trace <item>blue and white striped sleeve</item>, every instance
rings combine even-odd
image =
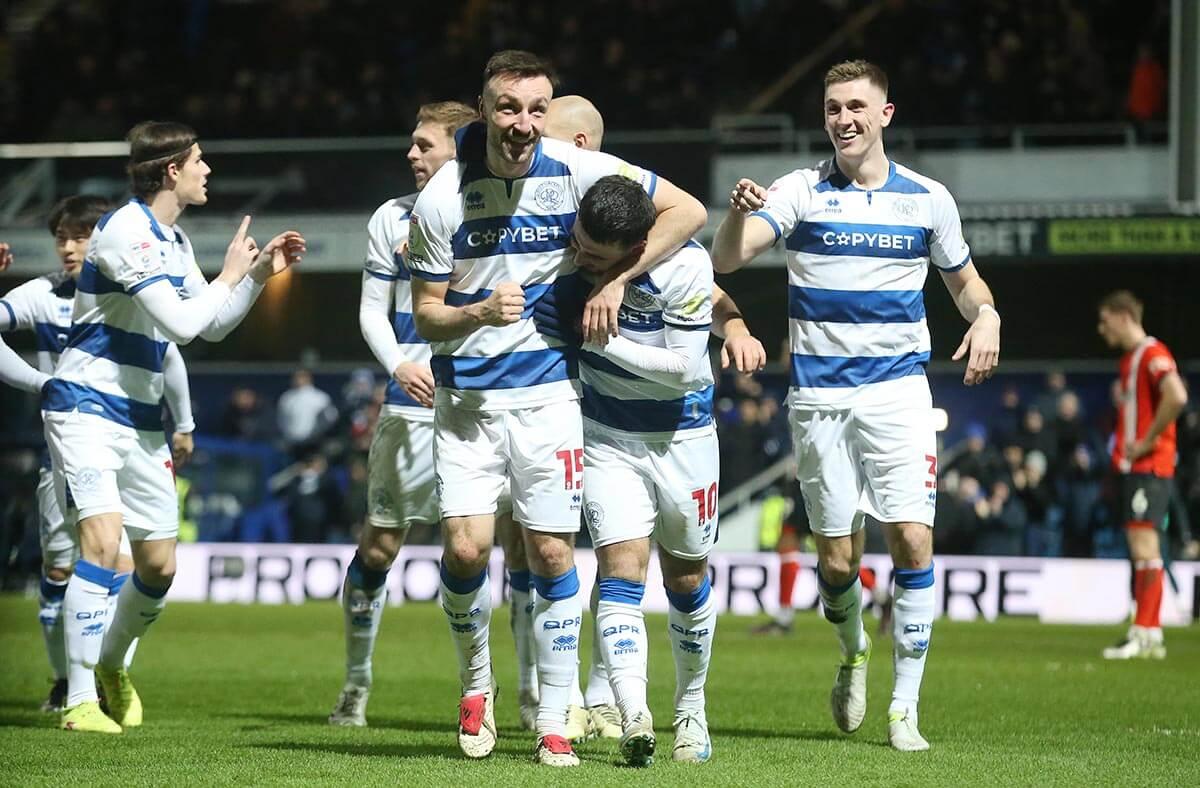
[[[367,230],[368,236],[367,249],[364,264],[364,271],[371,276],[384,281],[391,282],[401,278],[400,268],[403,264],[402,246],[408,235],[409,213],[393,206],[393,201],[389,201],[377,209],[368,222]]]
[[[774,231],[776,241],[790,234],[807,209],[811,188],[801,172],[797,170],[774,181],[768,190],[766,205],[761,209],[750,214],[767,222]]]
[[[408,252],[405,261],[411,275],[424,281],[439,282],[448,282],[454,269],[452,238],[454,231],[461,222],[453,222],[449,216],[453,211],[452,201],[460,199],[457,190],[440,189],[437,175],[419,196],[409,219],[408,240]],[[455,168],[443,167],[439,175]]]
[[[932,191],[932,242],[930,248],[930,257],[932,264],[945,273],[962,269],[970,260],[970,250],[963,236],[961,218],[955,201],[950,192],[943,187]]]
[[[39,321],[39,304],[48,295],[50,286],[44,278],[37,278],[24,283],[13,289],[0,298],[0,331],[24,330],[33,329]]]

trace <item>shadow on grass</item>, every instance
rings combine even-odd
[[[710,727],[710,735],[715,739],[770,739],[780,741],[790,740],[808,742],[842,742],[848,745],[891,748],[886,741],[845,734],[832,730],[806,730],[735,728]]]
[[[319,728],[327,730],[338,727],[330,725],[324,715],[301,712],[235,712],[220,715],[229,718],[251,721],[256,720]],[[429,720],[370,714],[368,718],[369,728],[388,730],[392,729],[419,732],[435,731],[453,725],[454,720],[436,722]]]
[[[471,763],[461,753],[452,737],[448,737],[447,742],[443,744],[390,742],[382,743],[324,742],[298,742],[290,741],[257,743],[244,746],[256,749],[291,752],[315,752],[358,757],[419,758],[437,757],[464,763]],[[531,762],[532,746],[514,746],[514,743],[500,740],[490,761],[499,758],[520,762]],[[611,753],[576,751],[582,761],[601,763],[613,763]]]

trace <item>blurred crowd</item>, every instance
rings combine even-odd
[[[1122,557],[1127,549],[1117,509],[1117,480],[1111,469],[1109,440],[1116,411],[1108,406],[1088,414],[1081,397],[1061,372],[1050,372],[1041,390],[1025,396],[1015,384],[1004,384],[1000,412],[988,421],[972,420],[968,413],[949,413],[951,424],[965,420],[961,438],[939,449],[938,502],[935,525],[937,551],[950,554]],[[723,495],[788,455],[790,444],[785,411],[781,410],[782,391],[754,380],[726,376],[719,402]],[[1176,556],[1195,558],[1199,548],[1190,525],[1200,517],[1200,412],[1192,405],[1178,422],[1179,463],[1170,515],[1170,540]]]
[[[882,0],[878,4],[845,0],[717,0],[698,8],[686,0],[580,0],[567,4],[482,0],[416,4],[361,0],[190,0],[183,2],[81,0],[27,4],[23,14],[8,14],[0,44],[0,142],[118,139],[138,120],[169,115],[193,124],[208,138],[404,133],[420,103],[448,99],[474,100],[483,62],[491,52],[506,48],[528,48],[550,57],[562,72],[562,91],[590,96],[615,129],[703,128],[716,113],[745,113],[747,104],[806,55],[833,40],[820,62],[766,111],[792,113],[801,127],[812,126],[820,103],[819,73],[825,65],[847,57],[869,57],[888,69],[905,126],[1153,120],[1166,116],[1167,1],[1086,0]],[[859,13],[875,4],[882,10],[860,25]]]

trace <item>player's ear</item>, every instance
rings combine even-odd
[[[882,119],[881,125],[886,128],[891,122],[895,109],[895,105],[890,102],[886,102],[883,106],[881,111]]]

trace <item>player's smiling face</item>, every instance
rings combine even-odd
[[[571,244],[575,251],[575,262],[578,267],[591,273],[600,274],[635,254],[640,257],[646,242],[637,243],[633,248],[625,248],[617,243],[602,244],[590,237],[582,226],[582,222],[576,221],[573,228]]]
[[[211,173],[211,169],[202,157],[202,152],[198,144],[194,143],[187,159],[182,166],[169,168],[169,172],[176,177],[175,191],[178,200],[181,206],[194,205],[204,205],[207,201],[207,176]]]
[[[407,159],[412,169],[418,190],[423,189],[440,167],[455,156],[455,145],[453,137],[446,132],[445,126],[435,123],[419,123],[412,133],[412,144],[407,154]]]
[[[65,273],[72,278],[77,278],[84,261],[91,231],[91,227],[70,227],[60,224],[55,235],[55,247]]]
[[[864,77],[850,81],[832,84],[826,87],[824,104],[825,114],[825,128],[838,155],[850,159],[863,159],[879,145],[883,128],[889,126],[895,106],[888,102],[884,92]]]
[[[554,91],[549,79],[543,76],[517,77],[498,75],[490,80],[485,87],[480,109],[487,125],[487,161],[494,174],[504,177],[519,177],[528,170],[538,142],[543,134],[546,116]]]

